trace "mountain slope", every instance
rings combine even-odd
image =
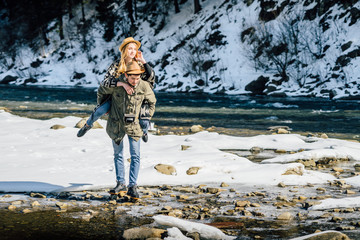
[[[154,67],[157,77],[156,90],[176,92],[201,92],[235,94],[261,94],[281,96],[308,96],[338,98],[359,98],[360,92],[360,57],[359,30],[360,2],[352,0],[344,1],[327,1],[326,5],[318,1],[297,1],[285,0],[273,1],[207,0],[201,2],[202,11],[194,15],[193,1],[181,1],[179,13],[175,13],[173,5],[164,3],[150,6],[144,1],[138,1],[137,7],[138,13],[133,37],[140,40],[143,44],[141,48],[146,58]],[[70,19],[64,14],[63,21],[66,35],[64,40],[60,39],[55,29],[56,21],[49,23],[47,36],[50,40],[50,44],[35,51],[27,47],[19,49],[15,60],[6,57],[6,64],[0,65],[0,79],[1,83],[97,87],[110,63],[119,56],[117,48],[122,39],[130,35],[129,21],[123,4],[118,5],[114,2],[111,6],[114,21],[114,37],[104,34],[109,28],[105,20],[100,21],[95,10],[97,4],[88,4],[86,13],[90,23],[85,34],[77,33],[82,9],[78,8],[74,18]]]

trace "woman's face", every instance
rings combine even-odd
[[[134,43],[131,43],[127,44],[126,50],[127,52],[127,56],[131,58],[134,58],[137,52],[137,45]]]

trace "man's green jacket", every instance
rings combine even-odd
[[[111,97],[111,106],[107,123],[106,131],[110,138],[114,140],[117,144],[123,139],[126,134],[132,138],[137,141],[142,137],[143,133],[139,123],[139,116],[142,103],[146,99],[149,103],[149,115],[152,117],[155,111],[156,98],[154,93],[152,89],[148,83],[142,80],[141,79],[137,86],[134,87],[135,93],[129,96],[123,87],[107,87],[101,86],[98,88],[97,97],[98,104],[103,103],[106,98]],[[135,117],[135,120],[131,123],[125,123],[124,119],[125,115],[129,115],[129,114]],[[124,82],[124,80],[119,80]]]

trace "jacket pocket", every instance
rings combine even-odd
[[[126,132],[129,136],[142,136],[142,131],[138,120],[135,121],[135,122],[127,124],[125,124],[125,128]]]

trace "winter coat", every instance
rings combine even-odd
[[[106,130],[108,135],[112,139],[117,143],[120,143],[126,134],[132,138],[137,141],[142,137],[143,133],[139,123],[139,116],[142,104],[144,100],[148,102],[149,106],[149,115],[151,119],[155,111],[155,107],[156,101],[155,95],[152,89],[148,83],[142,80],[141,79],[137,86],[134,87],[135,92],[131,95],[128,95],[124,88],[115,87],[115,88],[100,86],[97,93],[98,99],[98,103],[101,103],[109,94],[111,97],[111,107],[108,118]],[[132,114],[135,120],[131,123],[125,123],[125,114]],[[125,82],[124,78],[121,78],[120,82],[121,81]]]

